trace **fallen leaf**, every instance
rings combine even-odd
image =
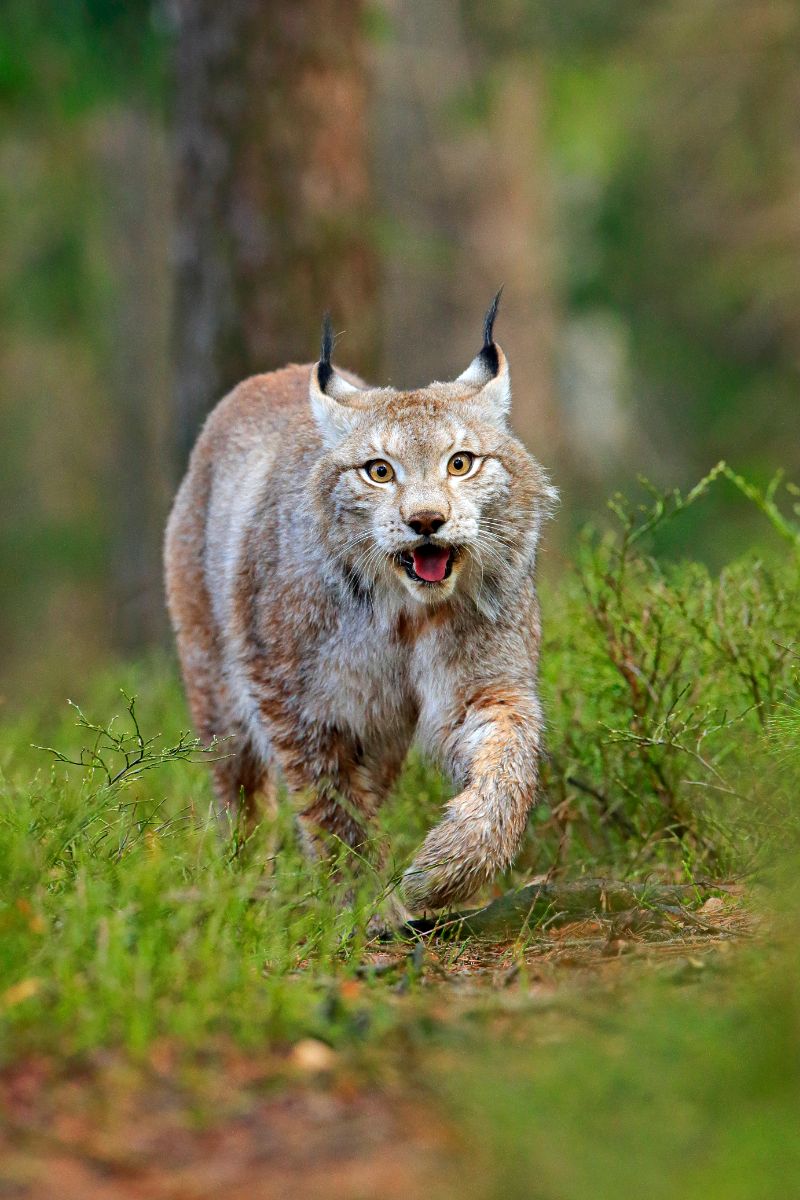
[[[4,1008],[10,1008],[32,997],[37,994],[41,986],[41,979],[32,977],[21,981],[5,990],[2,995],[2,1004]]]
[[[300,1070],[309,1073],[324,1073],[332,1070],[337,1063],[337,1055],[328,1045],[317,1039],[308,1038],[300,1040],[293,1048],[290,1057],[292,1064]]]

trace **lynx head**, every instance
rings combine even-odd
[[[331,366],[333,339],[328,317],[324,322],[321,356],[311,373],[310,396],[312,411],[322,439],[324,452],[314,468],[312,488],[328,553],[356,591],[376,596],[383,592],[431,606],[458,595],[472,599],[486,615],[495,616],[509,587],[532,569],[541,521],[556,497],[545,474],[506,426],[511,397],[508,362],[492,336],[500,292],[485,315],[483,346],[466,370],[454,381],[407,392],[359,387]]]

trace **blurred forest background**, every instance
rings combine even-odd
[[[84,674],[113,655],[137,655],[165,641],[159,542],[171,495],[202,416],[224,391],[246,374],[316,357],[321,312],[330,307],[339,331],[338,362],[380,382],[409,385],[458,374],[477,348],[482,314],[497,285],[506,283],[498,335],[512,362],[517,428],[563,490],[562,512],[549,534],[545,568],[555,579],[576,527],[602,511],[605,494],[644,473],[664,487],[690,485],[722,456],[757,479],[800,468],[797,414],[800,329],[800,9],[795,0],[408,0],[4,0],[0,37],[0,662],[4,702],[69,692]],[[717,491],[660,549],[719,561],[751,543],[756,515]]]

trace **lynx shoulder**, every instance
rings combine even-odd
[[[168,602],[193,719],[202,738],[229,737],[233,752],[213,766],[220,810],[243,804],[270,809],[279,779],[296,795],[304,841],[316,852],[333,836],[356,848],[367,841],[371,817],[391,789],[414,737],[460,787],[403,877],[405,901],[414,910],[439,908],[470,895],[513,859],[536,795],[542,726],[536,683],[540,631],[534,572],[540,527],[556,496],[544,472],[507,427],[511,387],[507,359],[493,337],[497,297],[486,317],[483,346],[460,377],[410,392],[369,387],[331,365],[332,336],[326,320],[319,362],[250,378],[223,399],[205,423],[169,519],[165,555]]]

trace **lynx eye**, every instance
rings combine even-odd
[[[466,476],[470,471],[474,462],[474,456],[468,452],[457,452],[450,457],[447,466],[448,473],[452,476]]]
[[[377,483],[387,483],[393,480],[395,476],[394,468],[384,460],[377,459],[366,463],[363,469],[371,480]]]

